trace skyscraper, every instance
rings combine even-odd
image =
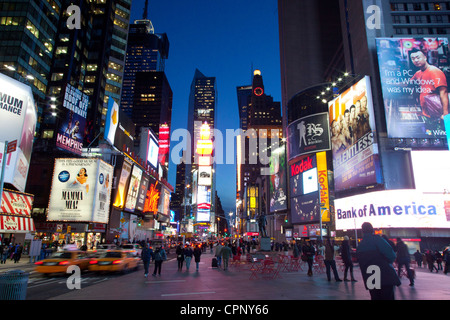
[[[190,212],[185,212],[187,216],[192,212],[195,219],[198,219],[200,211],[203,210],[204,216],[208,221],[200,221],[209,225],[210,222],[214,222],[215,202],[215,163],[210,163],[213,150],[209,149],[212,143],[216,121],[217,94],[216,81],[216,77],[207,77],[196,68],[191,85],[189,98],[188,117],[187,129],[191,137],[191,145],[186,147],[190,150],[186,154],[186,161],[185,178],[186,184],[191,188],[186,188],[185,197],[185,202],[191,205]],[[205,207],[198,207],[201,202],[206,203]],[[199,143],[204,143],[209,145],[205,148]],[[202,163],[201,159],[207,159],[208,163]]]
[[[339,2],[334,0],[311,1],[291,0],[278,0],[280,56],[282,97],[283,130],[287,125],[287,103],[298,92],[312,86],[329,80],[330,76],[337,72],[345,72],[342,48],[341,22],[340,16],[335,13],[339,11]]]
[[[263,190],[261,189],[262,181],[261,177],[264,176],[261,170],[268,165],[260,160],[264,157],[270,157],[272,147],[271,142],[276,141],[279,143],[282,136],[282,123],[280,102],[273,101],[273,97],[266,93],[261,72],[260,70],[254,70],[252,82],[252,86],[246,86],[238,87],[237,91],[240,120],[241,129],[247,134],[238,140],[237,163],[237,198],[242,204],[240,219],[244,222],[243,231],[257,231],[254,225],[249,222],[262,212],[262,200]],[[256,164],[253,159],[257,159]]]
[[[57,2],[44,2],[41,7],[52,3],[52,9],[39,14],[41,20],[47,21],[52,12],[59,13],[59,21],[55,34],[47,39],[47,45],[52,44],[53,56],[48,73],[47,95],[42,106],[41,130],[35,144],[30,171],[30,178],[27,185],[27,192],[35,194],[35,210],[44,212],[47,206],[51,183],[51,173],[55,157],[81,156],[82,147],[98,146],[100,134],[103,129],[103,119],[106,113],[108,97],[119,98],[125,57],[126,40],[132,0],[95,1],[81,0],[75,1],[64,0]],[[69,29],[67,25],[67,9],[72,3],[80,9],[80,28]],[[84,99],[82,110],[77,115],[65,104],[75,96]],[[77,146],[76,148],[64,148],[63,141],[67,141]],[[36,7],[33,0],[29,8]],[[70,131],[78,134],[71,136]],[[43,35],[47,35],[45,29]],[[81,116],[82,119],[74,119]]]
[[[37,106],[38,116],[38,121],[36,129],[37,133],[39,130],[43,112],[46,105],[49,101],[46,97],[50,78],[49,78],[53,55],[55,50],[55,44],[58,37],[58,29],[63,9],[63,1],[58,0],[46,1],[40,4],[38,2],[29,0],[20,2],[14,1],[2,1],[0,4],[0,27],[2,31],[0,34],[0,71],[5,74],[18,80],[26,83],[31,86]]]
[[[252,90],[252,86],[250,85],[246,85],[242,86],[238,86],[236,89],[237,91],[238,107],[238,111],[240,124],[240,128],[243,130],[247,130],[248,112],[249,103],[250,103],[249,99],[251,96]]]
[[[173,95],[169,82],[164,72],[165,65],[165,61],[168,57],[169,49],[169,42],[166,34],[155,34],[153,25],[147,17],[147,9],[148,3],[146,0],[142,19],[137,21],[130,25],[126,56],[123,86],[120,107],[130,118],[136,126],[136,134],[134,138],[136,151],[140,147],[141,139],[140,134],[142,128],[150,128],[154,134],[156,138],[160,139],[160,129],[163,125],[165,130],[170,130],[171,126],[172,101]],[[168,154],[160,158],[163,171],[163,176],[167,179],[168,163]],[[166,149],[168,153],[169,146],[167,143]]]
[[[295,125],[302,117],[320,112],[328,112],[333,149],[326,154],[328,172],[334,175],[328,179],[334,183],[325,188],[336,211],[331,213],[329,229],[345,233],[349,228],[359,229],[368,216],[364,215],[345,226],[337,212],[344,212],[346,204],[353,208],[369,202],[392,211],[387,203],[389,199],[414,201],[430,192],[438,182],[439,178],[433,179],[433,186],[419,186],[420,176],[432,177],[428,167],[441,168],[444,164],[437,161],[432,165],[420,166],[418,159],[422,157],[430,159],[437,157],[433,150],[448,150],[439,118],[431,120],[427,118],[420,100],[422,87],[410,80],[418,69],[423,70],[413,62],[412,55],[416,53],[428,62],[421,67],[440,69],[448,80],[448,41],[447,36],[450,32],[449,3],[441,1],[400,1],[394,0],[326,1],[278,0],[284,125]],[[431,229],[422,230],[424,223],[410,223],[406,219],[395,224],[390,222],[382,226],[372,219],[374,228],[382,228],[388,237],[401,236],[426,239],[427,243],[438,242],[442,240],[431,236],[435,231]],[[371,120],[370,131],[373,148],[359,147],[364,137],[353,134],[352,140],[346,148],[337,138],[350,127],[347,120],[352,110],[356,111],[361,102],[365,114],[352,115],[353,121],[359,121],[359,131],[362,122]],[[290,215],[297,218],[307,213],[319,212],[322,218],[322,201],[312,210],[305,201],[295,200],[293,194],[300,199],[306,199],[295,185],[301,175],[290,174]],[[298,234],[311,228],[319,231],[316,226],[297,220],[291,228]],[[319,152],[299,155],[300,161],[312,155],[318,158]],[[409,190],[400,197],[395,194],[398,189]],[[441,229],[440,237],[450,235],[448,230]],[[298,160],[293,157],[288,165],[296,166]],[[435,214],[445,217],[445,209]],[[441,193],[436,192],[436,197],[443,201]],[[322,32],[330,33],[327,37],[320,37]],[[446,87],[441,83],[435,90]],[[431,122],[435,129],[427,129]],[[314,187],[318,190],[323,191],[322,186]],[[322,167],[325,162],[321,154]],[[294,139],[287,144],[294,145]],[[371,156],[358,158],[363,154]]]
[[[164,72],[165,65],[165,61],[168,57],[169,49],[169,42],[166,34],[155,34],[153,26],[150,20],[146,19],[136,21],[130,25],[125,67],[122,93],[120,105],[123,111],[132,118],[132,111],[134,94],[136,82],[136,72]]]
[[[157,138],[161,140],[160,133],[160,129],[162,125],[167,125],[170,131],[171,126],[172,108],[173,93],[167,78],[164,72],[154,71],[146,71],[142,72],[136,72],[134,79],[135,81],[133,99],[133,106],[131,109],[131,119],[136,126],[135,147],[139,147],[141,138],[139,135],[141,128],[151,128]],[[168,166],[168,148],[165,157],[164,163],[160,163],[164,168],[164,177],[166,177]]]

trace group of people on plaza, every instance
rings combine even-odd
[[[155,275],[161,276],[161,272],[163,261],[167,260],[167,254],[163,246],[157,246],[154,251],[149,242],[144,243],[141,253],[141,258],[143,262],[144,268],[144,276],[146,277],[148,276],[150,263],[153,259],[154,263],[154,270],[151,276],[157,276]]]
[[[450,266],[450,251],[448,247],[441,253],[436,250],[434,251],[429,249],[425,250],[425,253],[422,253],[417,250],[414,254],[415,260],[417,263],[418,267],[422,267],[422,265],[430,270],[430,272],[436,271],[437,274],[441,269],[445,275],[448,273]],[[443,266],[443,262],[445,265]]]
[[[406,275],[410,282],[410,286],[414,286],[415,272],[410,268],[411,258],[407,245],[403,242],[401,238],[396,238],[396,245],[385,236],[379,236],[374,234],[374,230],[372,224],[365,222],[362,226],[363,238],[357,249],[357,256],[366,289],[369,290],[372,300],[391,300],[395,299],[394,290],[395,286],[401,285],[400,278],[403,266],[406,270]],[[422,263],[427,263],[430,272],[442,270],[442,262],[445,261],[444,273],[446,274],[450,265],[450,254],[448,248],[441,254],[437,251],[426,250],[424,255],[417,250],[413,255],[417,263],[418,267],[422,267]],[[371,276],[373,266],[378,266],[380,273],[380,285],[377,287],[373,285],[369,285],[368,280],[372,281]],[[394,261],[397,265],[397,271],[394,267]],[[438,267],[433,264],[437,261]]]
[[[19,243],[14,245],[12,243],[6,244],[6,243],[2,245],[0,243],[0,263],[2,264],[6,264],[7,259],[14,260],[14,263],[19,263],[20,260],[22,255],[23,250],[23,246]]]
[[[343,281],[340,278],[337,270],[335,257],[337,256],[339,251],[345,267],[344,272],[344,281],[357,281],[354,276],[353,271],[353,265],[351,252],[351,248],[349,243],[349,239],[346,235],[340,247],[329,238],[328,237],[324,243],[320,242],[314,243],[311,241],[298,242],[293,244],[293,257],[296,258],[300,257],[308,266],[308,270],[307,272],[308,276],[313,276],[313,265],[316,259],[322,259],[326,269],[326,273],[328,281],[331,281],[331,271],[333,271],[335,281],[339,282]],[[349,274],[351,278],[347,278]]]
[[[193,257],[196,264],[196,271],[199,271],[200,258],[202,254],[206,250],[206,246],[199,244],[194,244],[194,249],[188,241],[184,246],[180,242],[176,248],[177,261],[178,265],[178,271],[182,271],[184,263],[187,271],[189,271],[192,259]]]

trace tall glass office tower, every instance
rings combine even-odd
[[[46,100],[46,96],[50,71],[59,22],[62,9],[62,1],[58,0],[41,1],[33,0],[26,1],[2,1],[0,4],[0,27],[2,31],[0,34],[0,72],[1,72],[22,82],[29,84],[32,89],[37,106],[38,116],[38,123],[36,129],[38,132]]]
[[[134,98],[136,82],[136,74],[139,72],[163,72],[165,67],[165,61],[168,57],[169,49],[169,42],[166,34],[155,34],[153,26],[150,20],[146,19],[136,21],[130,25],[127,49],[124,76],[121,100],[121,109],[132,118],[133,97]]]

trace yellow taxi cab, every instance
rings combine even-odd
[[[126,250],[108,250],[95,259],[91,259],[89,263],[89,271],[98,272],[122,272],[124,273],[132,269],[137,270],[139,266],[140,259],[131,252]]]
[[[81,271],[88,269],[89,265],[90,258],[86,252],[77,250],[63,250],[65,251],[56,252],[51,256],[47,259],[41,260],[35,263],[35,271],[39,273],[47,274],[56,273],[66,273],[69,266],[75,265],[79,267]]]

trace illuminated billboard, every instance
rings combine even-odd
[[[80,221],[103,223],[108,223],[110,198],[112,189],[111,185],[113,173],[113,167],[100,159],[75,158],[77,159],[55,159],[54,170],[47,219],[49,221]]]
[[[143,170],[140,168],[135,164],[134,163],[131,173],[130,181],[129,184],[125,203],[125,207],[124,209],[128,211],[134,212],[136,208],[136,204],[138,197],[139,193],[139,189],[142,177]]]
[[[132,121],[119,107],[112,97],[109,97],[108,104],[108,108],[106,117],[105,122],[105,128],[104,139],[112,145],[118,149],[123,151],[124,147],[133,150],[134,148],[135,125]]]
[[[166,124],[161,124],[159,128],[159,163],[165,165],[166,162],[168,162],[169,153],[170,141],[170,127]]]
[[[4,175],[4,182],[9,183],[22,192],[25,190],[32,150],[37,117],[35,105],[32,92],[30,87],[5,75],[0,73],[0,166],[1,168],[5,143],[3,142],[15,143],[16,149],[8,154],[6,159]]]
[[[198,185],[209,186],[211,186],[212,174],[212,170],[211,166],[199,166],[198,169]]]
[[[147,192],[150,179],[150,176],[145,172],[143,172],[137,200],[136,205],[136,210],[143,211],[146,197]]]
[[[198,187],[197,200],[197,210],[196,221],[199,222],[209,222],[210,220],[211,204],[211,188],[207,186],[203,186],[199,185]]]
[[[147,160],[153,168],[157,169],[158,167],[158,162],[159,148],[157,140],[150,130],[148,130],[148,137],[147,156]]]
[[[447,87],[448,77],[448,70],[450,66],[448,54],[448,38],[377,38],[376,43],[380,76],[386,119],[388,137],[393,138],[446,138],[445,129],[442,116],[448,113],[448,91]]]
[[[160,195],[160,191],[161,187],[158,181],[156,180],[152,177],[150,177],[149,183],[149,187],[147,191],[146,199],[145,200],[143,212],[148,214],[155,215],[158,213],[158,206]]]
[[[128,181],[131,173],[132,164],[123,159],[122,169],[120,173],[118,184],[116,187],[116,191],[115,198],[113,204],[114,207],[121,209],[124,207],[125,203],[126,194],[128,185]]]
[[[56,146],[61,149],[80,155],[82,154],[83,142],[85,135],[85,127],[87,114],[87,110],[89,103],[89,96],[67,83],[62,105],[60,117],[60,124],[56,134]]]
[[[320,204],[319,191],[318,176],[316,154],[311,154],[300,158],[300,159],[289,166],[290,180],[290,192],[291,214],[291,220],[293,224],[315,223],[320,221]]]
[[[270,207],[270,212],[274,212],[287,209],[287,196],[286,161],[286,149],[284,145],[277,149],[272,152],[270,159],[270,180],[269,185]]]
[[[297,157],[297,156],[315,152],[330,150],[330,137],[328,119],[328,113],[324,112],[306,116],[295,121],[289,124],[287,128],[288,161],[289,161]]]
[[[450,195],[446,194],[431,194],[409,189],[410,190],[390,190],[374,192],[338,199],[335,200],[336,230],[360,229],[364,222],[370,222],[374,228],[450,228]]]
[[[422,150],[420,151],[411,151],[411,162],[413,170],[415,189],[423,192],[432,193],[450,193],[450,151],[446,150],[430,150],[428,151]]]
[[[370,78],[366,76],[341,94],[333,100],[328,103],[330,119],[332,149],[334,177],[334,186],[336,192],[349,189],[381,183],[381,171],[375,129],[375,123],[370,82]]]

